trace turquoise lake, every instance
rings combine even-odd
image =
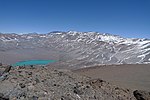
[[[57,62],[54,60],[29,60],[25,61],[21,61],[14,64],[11,66],[24,66],[37,65],[48,65],[46,64]]]

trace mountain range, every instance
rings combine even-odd
[[[7,33],[9,34],[0,33],[0,62],[2,62],[6,64],[11,64],[21,60],[38,59],[54,59],[58,61],[56,62],[58,63],[54,64],[60,67],[67,66],[67,67],[72,69],[76,68],[87,67],[96,65],[125,64],[146,64],[150,63],[150,39],[127,38],[125,38],[115,35],[105,33],[91,32],[83,32],[69,31],[67,32],[56,31],[45,34],[36,34],[38,33],[23,34]]]

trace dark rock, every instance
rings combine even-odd
[[[57,86],[55,83],[54,86]]]
[[[0,100],[9,100],[9,98],[1,98],[0,96]]]
[[[18,71],[20,73],[23,71]]]
[[[4,97],[4,94],[2,93],[0,93],[0,100],[9,100],[9,98],[8,97]]]
[[[63,72],[58,72],[58,75],[61,76],[63,75]]]
[[[6,73],[2,74],[0,77],[0,81],[3,81],[7,78],[8,74]]]
[[[38,100],[38,97],[36,96],[31,97],[34,98],[31,100]]]
[[[76,94],[81,95],[84,93],[82,91],[76,88],[75,87],[73,92]]]
[[[22,97],[26,98],[26,95],[28,95],[24,92],[23,91],[20,95],[20,97]]]
[[[73,100],[71,98],[64,96],[63,96],[59,99],[62,100]]]
[[[35,79],[36,83],[40,83],[40,80],[37,78]]]
[[[0,70],[0,78],[2,76],[2,72]]]
[[[32,75],[32,72],[29,72],[28,75]]]
[[[65,99],[61,97],[61,100],[63,100]]]
[[[12,66],[6,66],[5,71],[4,69],[3,74],[6,73],[7,73],[11,70]]]
[[[143,91],[139,90],[135,90],[133,93],[133,94],[137,100],[150,100],[150,92]]]
[[[2,93],[0,93],[0,97],[3,97],[5,95]]]
[[[0,63],[0,67],[1,66],[4,64]]]
[[[21,88],[25,88],[25,84],[23,83],[19,83],[19,85]]]
[[[90,88],[90,86],[86,86],[86,88]]]

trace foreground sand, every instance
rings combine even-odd
[[[84,75],[85,75],[94,79],[97,78],[101,78],[107,81],[120,86],[123,87],[134,89],[137,89],[150,91],[150,64],[136,64],[132,65],[132,64],[130,65],[115,65],[99,66],[94,67],[79,69],[80,70],[75,70],[73,71],[79,74]]]

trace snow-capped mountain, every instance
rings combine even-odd
[[[55,52],[57,56],[58,54],[59,65],[64,64],[70,67],[75,67],[92,66],[98,64],[121,64],[128,63],[126,64],[145,63],[150,63],[150,40],[148,39],[139,39],[123,38],[119,36],[104,33],[90,32],[76,32],[72,31],[66,32],[54,31],[56,32],[51,32],[47,34],[39,34],[35,33],[31,34],[20,34],[22,35],[11,33],[13,34],[4,34],[0,33],[0,54],[4,53],[3,54],[4,57],[5,55],[5,60],[10,58],[9,55],[8,51],[13,51],[13,53],[17,53],[22,51],[19,50],[27,49],[32,51],[34,49],[37,53],[39,49],[39,48],[48,50],[50,53],[53,48],[53,52]],[[2,59],[1,61],[3,61],[2,57],[3,58],[1,54],[0,59]],[[26,56],[28,56],[28,54],[26,51]],[[33,56],[32,59],[36,59]]]

